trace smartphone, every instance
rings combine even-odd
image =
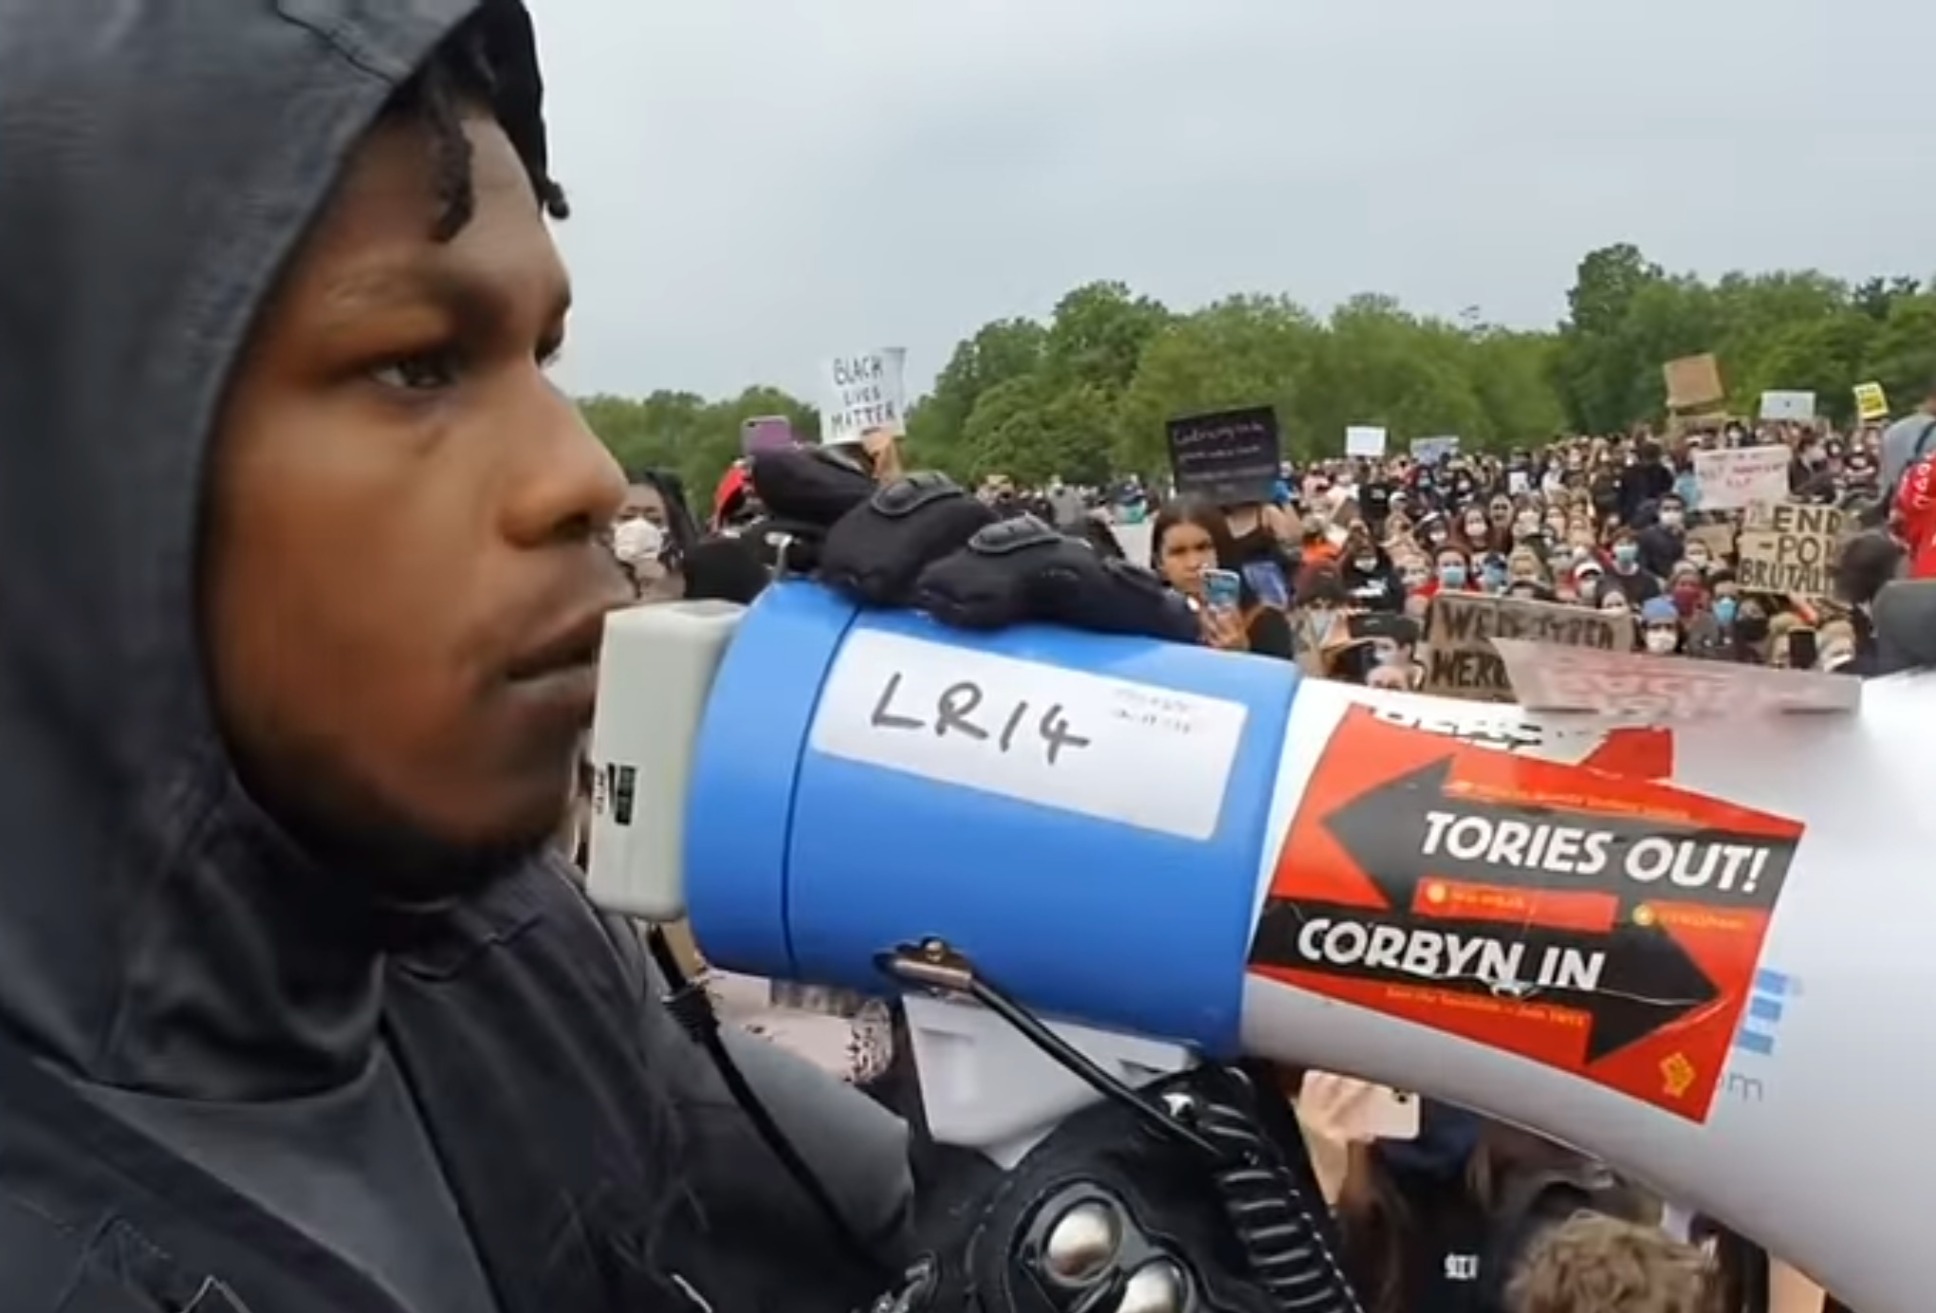
[[[1241,580],[1237,572],[1220,569],[1209,569],[1203,573],[1204,597],[1205,606],[1212,609],[1235,610],[1240,606]]]
[[[1816,630],[1797,628],[1788,633],[1788,659],[1790,668],[1798,670],[1814,669],[1819,656],[1818,637]]]

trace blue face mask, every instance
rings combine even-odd
[[[1455,588],[1463,587],[1466,581],[1467,573],[1464,566],[1454,565],[1448,565],[1439,567],[1438,574],[1439,580],[1443,586]]]
[[[1715,600],[1712,605],[1712,612],[1718,624],[1724,627],[1731,626],[1735,618],[1737,606],[1737,600],[1731,596],[1725,596]]]
[[[1631,566],[1637,561],[1638,549],[1636,544],[1629,542],[1623,542],[1616,545],[1614,549],[1614,557],[1617,563],[1624,566]]]
[[[1507,576],[1504,567],[1493,567],[1489,566],[1484,569],[1484,582],[1488,588],[1496,591],[1504,587]]]

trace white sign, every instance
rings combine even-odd
[[[1813,421],[1816,413],[1816,394],[1812,391],[1788,391],[1775,390],[1762,392],[1760,400],[1760,418],[1764,420],[1804,422]]]
[[[1345,447],[1346,456],[1380,458],[1386,453],[1388,435],[1386,428],[1375,426],[1350,426],[1346,428]]]
[[[1863,681],[1843,675],[1723,663],[1644,653],[1625,653],[1562,647],[1523,640],[1494,639],[1516,699],[1527,711],[1580,713],[1654,723],[1789,713],[1853,712],[1860,704]]]
[[[1700,510],[1741,510],[1755,503],[1772,503],[1786,501],[1789,491],[1788,474],[1791,456],[1788,446],[1776,445],[1698,451],[1693,455]]]
[[[817,710],[809,742],[818,752],[918,777],[1194,840],[1207,840],[1215,834],[1248,709],[1239,703],[876,631],[860,631],[844,643]]]
[[[880,430],[897,437],[905,434],[904,348],[882,348],[838,357],[826,363],[824,374],[826,397],[822,412],[822,442],[827,445],[857,443],[871,430]]]
[[[1411,439],[1410,452],[1414,459],[1426,463],[1430,463],[1461,453],[1461,439],[1456,435],[1440,435]]]

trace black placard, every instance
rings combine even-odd
[[[1222,506],[1269,502],[1279,476],[1281,437],[1276,415],[1271,407],[1256,407],[1172,419],[1167,426],[1171,468],[1179,494],[1200,497]]]

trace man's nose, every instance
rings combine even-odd
[[[505,531],[510,541],[534,546],[558,538],[590,537],[611,527],[628,493],[625,477],[615,458],[591,430],[573,402],[544,379],[541,394],[532,397],[522,421],[524,439],[518,443],[520,457],[510,496],[506,498]]]

